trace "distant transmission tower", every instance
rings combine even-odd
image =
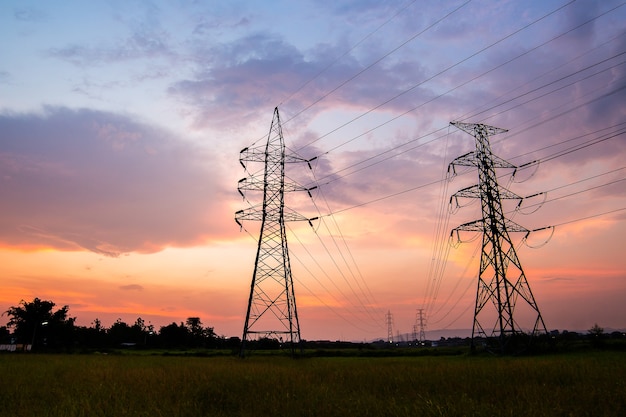
[[[475,124],[455,122],[451,124],[475,137],[476,150],[459,157],[450,164],[453,170],[455,165],[477,167],[479,177],[479,184],[459,190],[452,198],[480,198],[482,210],[482,219],[459,225],[452,233],[463,231],[482,232],[482,246],[471,345],[473,351],[478,337],[486,338],[489,349],[495,349],[502,353],[521,346],[531,340],[525,340],[527,335],[531,338],[541,332],[548,333],[508,232],[522,232],[528,234],[528,230],[504,217],[501,199],[522,199],[497,183],[496,168],[506,168],[515,169],[515,166],[493,154],[490,147],[489,136],[508,131],[503,129],[482,124]],[[517,303],[520,297],[527,307],[523,314],[514,314]],[[526,334],[518,322],[518,318],[530,320]]]
[[[256,257],[243,333],[240,355],[244,356],[247,342],[252,339],[265,338],[277,339],[283,345],[291,349],[293,355],[301,339],[285,226],[285,221],[310,221],[309,219],[284,206],[284,192],[310,190],[296,184],[285,182],[285,163],[309,162],[297,156],[285,154],[285,147],[278,109],[275,108],[266,146],[249,149],[245,148],[240,153],[240,162],[247,170],[245,162],[264,162],[264,175],[262,179],[252,176],[239,180],[238,189],[245,199],[244,191],[263,191],[263,199],[262,206],[256,206],[235,212],[235,220],[241,226],[243,220],[261,221],[261,226]]]
[[[393,343],[393,316],[389,309],[386,315],[386,320],[388,331],[388,341],[389,343]]]
[[[416,341],[423,342],[424,342],[426,338],[425,337],[425,320],[423,314],[424,310],[425,309],[421,308],[417,310],[416,323],[416,325],[419,329],[419,336]]]

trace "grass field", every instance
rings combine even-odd
[[[0,354],[0,416],[168,416],[257,416],[577,416],[626,416],[626,352],[603,351],[529,357],[441,356],[377,358],[353,357],[318,357],[295,359],[279,356],[254,356],[244,359],[229,356],[215,357],[187,357],[147,355],[80,355]]]

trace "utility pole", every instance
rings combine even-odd
[[[235,212],[235,220],[242,227],[242,220],[261,221],[261,226],[241,345],[240,356],[245,356],[246,343],[252,339],[263,338],[277,339],[281,345],[291,349],[292,356],[301,339],[285,226],[285,221],[313,221],[284,206],[284,192],[297,191],[309,191],[311,190],[290,182],[285,183],[285,163],[310,162],[295,155],[286,155],[284,141],[278,108],[276,106],[266,145],[250,149],[245,147],[240,153],[240,164],[247,170],[246,162],[264,162],[264,174],[262,180],[253,175],[239,181],[238,190],[245,199],[244,191],[263,191],[263,204]]]
[[[454,166],[469,166],[478,168],[479,184],[459,190],[451,198],[480,198],[483,218],[457,226],[451,233],[466,231],[482,233],[482,247],[472,333],[471,348],[475,350],[478,337],[486,338],[487,348],[503,353],[520,348],[541,332],[547,333],[543,320],[508,232],[530,233],[527,229],[504,217],[501,199],[523,199],[497,183],[496,168],[516,169],[514,165],[494,155],[491,150],[489,137],[508,130],[482,124],[453,122],[452,125],[475,137],[476,150],[455,159],[448,168],[454,170]],[[514,313],[520,298],[526,309],[524,318],[531,317],[530,325],[523,329]]]

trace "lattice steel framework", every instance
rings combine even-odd
[[[488,349],[494,349],[501,353],[520,348],[520,342],[524,345],[541,332],[546,333],[545,325],[508,232],[522,232],[528,234],[529,230],[504,217],[501,199],[522,199],[497,183],[496,168],[516,169],[514,165],[494,155],[491,150],[489,137],[508,130],[482,124],[456,123],[451,124],[475,137],[476,150],[459,157],[449,165],[453,171],[455,166],[469,166],[478,168],[479,184],[459,190],[452,198],[480,198],[483,218],[463,224],[454,229],[452,233],[463,231],[482,232],[482,247],[473,325],[471,347],[475,349],[478,337],[485,338]],[[531,323],[524,332],[514,313],[519,298],[527,305],[524,319]]]
[[[244,191],[263,191],[263,201],[261,206],[257,206],[235,212],[235,220],[241,226],[244,220],[261,221],[261,225],[256,257],[243,333],[240,355],[244,356],[247,342],[253,338],[265,337],[278,340],[293,353],[301,341],[300,329],[286,235],[285,221],[309,221],[309,219],[284,206],[284,193],[291,191],[308,191],[307,189],[291,182],[285,182],[285,163],[309,162],[295,155],[286,155],[284,141],[278,108],[275,108],[266,146],[243,149],[240,153],[240,162],[245,170],[247,162],[264,162],[264,174],[262,179],[252,175],[239,181],[238,190],[245,199]]]
[[[420,342],[424,342],[426,338],[425,335],[425,319],[423,314],[425,309],[421,308],[417,310],[416,321],[416,325],[419,329],[419,335],[417,339],[416,340]]]
[[[392,312],[388,311],[385,316],[388,332],[388,343],[392,343],[394,342],[393,333],[393,317]]]

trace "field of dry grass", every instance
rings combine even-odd
[[[579,416],[626,416],[626,352],[586,352],[582,353],[530,357],[481,357],[471,356],[374,358],[342,357],[292,359],[280,356],[255,356],[244,359],[233,357],[186,357],[147,355],[78,355],[0,354],[0,416],[168,416],[257,416]]]

